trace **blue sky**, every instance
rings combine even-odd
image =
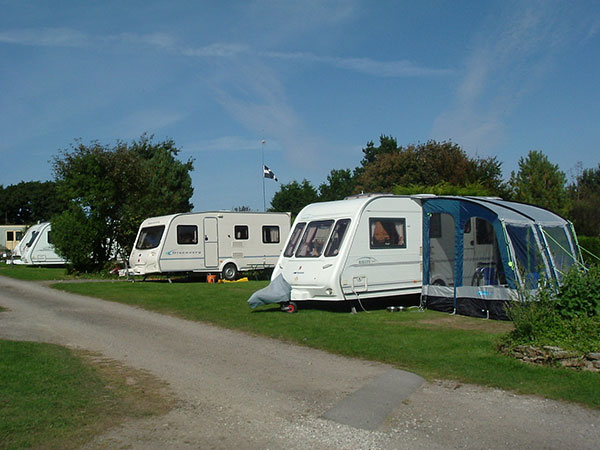
[[[394,136],[400,145],[450,139],[472,156],[498,156],[506,179],[529,150],[541,150],[570,177],[580,161],[584,168],[599,166],[600,156],[600,1],[430,1],[410,2],[354,0],[262,1],[0,1],[0,149],[1,157],[0,184],[52,179],[50,159],[77,139],[113,145],[117,140],[133,140],[146,131],[157,139],[174,138],[184,160],[195,158],[193,203],[197,211],[245,206],[263,210],[262,157],[283,184],[306,178],[317,187],[332,169],[355,168],[362,158],[361,148],[382,134]],[[280,185],[269,179],[265,181],[267,204]]]

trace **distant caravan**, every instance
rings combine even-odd
[[[290,213],[233,212],[227,211],[176,214],[149,218],[143,221],[138,232],[134,248],[129,259],[129,274],[145,276],[150,274],[186,272],[220,274],[223,279],[230,280],[236,279],[240,271],[274,268],[290,230]]]
[[[17,248],[14,256],[21,258],[12,260],[12,264],[19,264],[39,266],[46,265],[65,265],[68,261],[57,254],[52,241],[52,232],[50,222],[46,222],[34,225],[28,229],[23,239]]]

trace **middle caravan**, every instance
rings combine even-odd
[[[191,272],[221,274],[222,278],[229,280],[235,279],[240,271],[273,268],[287,239],[290,228],[290,213],[276,213],[216,211],[212,212],[182,213],[145,219],[140,226],[129,261],[131,274],[144,276],[155,273]]]
[[[286,247],[273,273],[272,280],[281,274],[291,286],[290,300],[340,301],[408,294],[420,294],[422,286],[422,206],[419,196],[365,195],[342,200],[308,205],[298,215]]]

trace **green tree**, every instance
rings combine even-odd
[[[350,169],[340,169],[342,170],[333,169],[327,177],[327,183],[322,183],[319,187],[319,201],[328,201],[339,200],[356,193],[356,178]]]
[[[481,183],[474,183],[461,186],[454,185],[446,182],[443,182],[433,186],[419,185],[412,184],[405,186],[396,186],[393,193],[397,195],[432,194],[442,196],[446,195],[463,196],[488,196],[492,195],[490,191],[484,187]]]
[[[311,203],[317,202],[319,200],[317,191],[308,180],[304,179],[301,183],[294,181],[288,184],[282,184],[280,189],[274,196],[271,202],[271,206],[270,211],[283,212],[291,212],[293,217],[297,215],[303,207]]]
[[[571,198],[571,208],[569,216],[573,221],[577,232],[586,236],[600,236],[600,228],[597,223],[600,223],[600,163],[596,169],[584,169],[580,175],[578,175],[574,183],[569,187],[569,191]]]
[[[362,150],[363,154],[363,158],[361,161],[361,168],[364,168],[375,161],[379,155],[384,154],[391,154],[396,153],[399,149],[396,139],[390,136],[381,135],[379,141],[379,146],[375,147],[374,141],[369,141],[366,147]]]
[[[395,147],[395,140],[384,135],[380,139],[380,147],[374,147],[371,141],[363,152],[365,156],[362,162],[363,166],[357,181],[357,189],[367,192],[393,192],[396,186],[406,186],[413,185],[434,186],[440,183],[448,183],[458,186],[465,186],[479,183],[487,191],[496,195],[501,195],[503,191],[501,164],[495,157],[483,158],[470,158],[460,146],[451,142],[439,142],[431,140],[424,144]]]
[[[566,213],[568,206],[568,199],[566,187],[566,176],[559,168],[559,166],[551,163],[548,158],[542,151],[533,150],[525,157],[521,157],[518,164],[519,168],[517,174],[513,171],[509,182],[512,198],[517,201],[528,203],[543,207],[562,214]]]
[[[10,185],[6,187],[0,186],[0,221],[10,224],[28,225],[49,220],[54,215],[62,211],[68,207],[68,204],[59,198],[55,181],[49,181],[44,182],[36,181],[30,181],[28,182],[21,182],[15,185]]]
[[[190,211],[192,206],[189,201],[193,192],[189,173],[193,168],[193,161],[181,162],[176,157],[179,151],[172,140],[154,143],[151,136],[144,135],[130,144],[120,141],[112,148],[96,142],[86,145],[77,140],[68,150],[61,150],[52,162],[59,194],[70,203],[68,209],[52,219],[53,235],[57,251],[71,262],[77,271],[91,271],[101,269],[118,250],[124,258],[129,256],[140,222],[147,217]]]

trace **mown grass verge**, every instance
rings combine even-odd
[[[93,354],[73,351],[58,345],[0,340],[0,433],[0,449],[40,448],[57,448],[66,449],[77,448],[97,435],[129,418],[143,417],[165,413],[172,407],[173,401],[165,392],[163,384],[145,372],[137,371]]]
[[[11,265],[0,262],[0,275],[22,280],[31,281],[57,280],[74,279],[74,277],[70,276],[65,268],[49,267],[41,267],[18,265]]]
[[[418,373],[429,379],[449,379],[512,390],[518,393],[532,394],[579,403],[600,409],[600,376],[594,373],[558,368],[528,365],[497,352],[502,337],[513,328],[510,322],[499,322],[413,309],[408,311],[391,313],[383,309],[355,314],[333,312],[321,309],[303,309],[297,314],[281,313],[278,306],[262,307],[252,312],[246,302],[250,294],[268,283],[262,282],[216,284],[194,283],[61,283],[58,288],[66,291],[129,304],[193,320],[209,322],[220,326],[289,341],[343,355],[385,362],[400,368]]]

